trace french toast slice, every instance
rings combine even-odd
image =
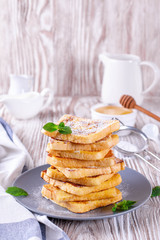
[[[64,191],[72,194],[80,196],[94,192],[98,192],[104,190],[114,187],[120,184],[122,180],[120,174],[117,173],[113,175],[110,179],[104,182],[99,185],[95,186],[84,186],[73,183],[59,181],[49,177],[47,175],[45,172],[41,172],[41,177],[48,183],[54,186],[59,188]]]
[[[108,189],[97,192],[90,193],[82,196],[79,196],[68,193],[50,184],[46,184],[48,185],[44,185],[42,189],[42,192],[44,192],[44,195],[49,199],[55,200],[60,202],[63,201],[67,202],[70,201],[82,201],[103,199],[115,197],[117,195],[118,191],[115,187]]]
[[[83,144],[90,143],[94,143],[99,140],[104,138],[113,132],[119,130],[120,126],[120,124],[118,120],[110,120],[106,121],[102,120],[94,120],[82,118],[70,115],[63,115],[58,122],[58,124],[63,121],[65,125],[70,127],[73,133],[69,134],[62,134],[57,131],[51,132],[45,131],[47,130],[42,129],[42,133],[50,137],[52,137],[58,140],[68,141],[76,143],[85,143]]]
[[[83,160],[98,160],[103,159],[110,150],[111,149],[103,149],[105,150],[95,151],[84,151],[80,150],[76,151],[72,150],[67,151],[57,150],[52,150],[48,153],[51,155],[56,157],[67,158],[65,159],[69,158]]]
[[[81,201],[77,202],[75,201],[65,202],[61,202],[54,200],[50,200],[53,202],[65,208],[66,208],[72,212],[77,213],[84,213],[97,208],[106,206],[117,202],[121,200],[122,198],[122,194],[118,189],[118,194],[114,197],[105,199],[89,201]],[[46,198],[45,193],[46,192],[42,191],[42,196]]]
[[[118,135],[114,134],[115,135],[110,134],[110,135],[94,143],[88,144],[80,144],[74,143],[67,141],[58,140],[53,138],[50,139],[50,141],[47,146],[47,152],[49,152],[52,150],[58,150],[67,151],[72,150],[79,151],[77,150],[90,151],[98,151],[111,148],[115,146],[119,142],[119,138]]]
[[[122,160],[115,158],[116,163],[113,165],[109,167],[97,167],[79,168],[70,168],[56,167],[59,171],[63,173],[67,178],[75,178],[75,179],[92,176],[107,174],[111,174],[112,172],[124,170],[125,166],[123,160]]]
[[[63,158],[54,156],[48,155],[46,160],[48,164],[52,165],[56,167],[71,168],[77,168],[94,167],[109,167],[115,164],[115,159],[114,155],[110,153],[111,154],[107,154],[104,159],[98,160],[81,160],[69,158]]]
[[[68,178],[62,173],[57,170],[59,169],[57,169],[52,166],[48,168],[48,169],[41,172],[41,177],[43,178],[46,173],[46,179],[44,180],[48,182],[48,184],[51,180],[52,179],[67,182],[69,182],[81,185],[88,186],[94,186],[98,185],[107,180],[111,178],[114,174],[118,172],[118,171],[111,174],[100,175],[91,177],[88,177],[76,179]]]

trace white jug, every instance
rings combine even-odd
[[[15,118],[24,120],[29,119],[35,116],[40,112],[46,109],[51,103],[53,99],[53,93],[51,89],[45,88],[40,93],[38,92],[26,92],[21,94],[15,95],[8,95],[8,94],[0,96],[0,103],[2,103],[6,106],[9,111]]]
[[[124,94],[130,95],[135,98],[135,99],[138,105],[142,102],[143,96],[142,94],[145,94],[152,90],[158,81],[158,79],[160,75],[160,71],[159,69],[154,63],[146,61],[141,61],[139,57],[135,55],[125,54],[116,55],[114,54],[104,53],[99,55],[99,59],[104,65],[104,74],[103,78],[101,94],[102,102],[107,103],[115,103],[115,104],[119,103],[120,97]],[[145,65],[148,66],[152,68],[154,72],[154,79],[150,86],[145,90],[144,91],[143,85],[141,67],[141,66]]]

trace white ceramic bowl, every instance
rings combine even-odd
[[[100,113],[96,111],[97,108],[107,106],[107,104],[105,104],[99,103],[101,104],[97,104],[91,107],[91,115],[92,119],[109,120],[113,119],[114,118],[115,118],[121,121],[124,125],[130,126],[134,126],[136,121],[136,114],[137,114],[136,110],[133,109],[131,113],[120,115],[111,115]],[[120,106],[121,108],[121,105],[119,105],[111,104],[115,106]]]

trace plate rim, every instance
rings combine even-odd
[[[137,174],[141,175],[147,182],[150,188],[150,193],[146,199],[141,203],[137,206],[135,206],[128,210],[121,212],[117,212],[109,215],[97,216],[91,216],[78,218],[78,216],[72,217],[74,216],[59,216],[42,212],[27,206],[20,201],[20,198],[16,197],[14,197],[19,204],[20,204],[33,213],[33,214],[36,213],[40,215],[45,215],[49,217],[51,217],[57,219],[67,220],[82,221],[97,220],[111,218],[116,217],[127,214],[131,212],[136,210],[146,203],[149,199],[151,195],[152,191],[152,187],[150,182],[149,181],[144,175],[133,169],[128,167],[125,167],[125,170],[122,170],[124,171],[127,170],[135,172]],[[17,186],[15,185],[17,181],[29,172],[37,170],[38,168],[42,168],[42,167],[46,168],[50,166],[49,164],[44,164],[39,166],[38,166],[34,168],[28,170],[24,172],[16,178],[17,179],[13,182],[12,186]],[[82,213],[75,213],[78,214],[84,214]],[[120,174],[121,172],[121,171],[119,172]],[[54,203],[54,204],[58,205],[55,203]],[[66,210],[70,211],[67,209],[66,209]],[[73,214],[75,214],[74,212]]]

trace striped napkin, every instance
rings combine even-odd
[[[18,138],[13,132],[9,125],[2,119],[0,117],[0,240],[63,240],[69,240],[69,238],[64,232],[64,231],[51,222],[46,216],[41,216],[37,214],[34,214],[18,203],[11,195],[6,193],[5,190],[8,186],[12,186],[12,184],[15,180],[21,173],[25,165],[29,169],[33,167],[33,162],[29,154],[23,145]]]

